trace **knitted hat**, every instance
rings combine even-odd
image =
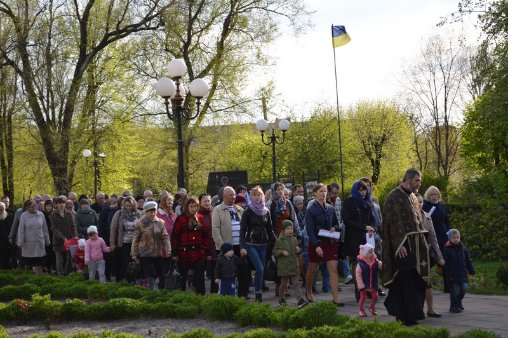
[[[223,255],[230,251],[231,250],[233,250],[233,245],[229,243],[223,243],[221,247],[221,252]]]
[[[83,239],[79,239],[78,243],[78,247],[82,248],[85,247],[86,241],[86,240],[82,238]]]
[[[96,226],[92,225],[90,226],[89,226],[87,230],[87,234],[96,233],[96,234],[98,233],[97,228]]]
[[[370,251],[375,249],[371,246],[372,245],[367,244],[363,245],[360,245],[360,255],[364,257],[368,257],[367,256],[369,252]]]
[[[460,237],[460,233],[457,229],[453,228],[452,228],[448,230],[447,234],[448,240],[451,240],[452,235],[456,234],[458,233]]]
[[[145,212],[154,209],[156,210],[158,206],[156,202],[154,201],[151,201],[144,203],[143,208],[144,213]]]
[[[293,227],[293,222],[290,220],[284,220],[282,223],[282,230],[286,230],[284,229],[288,227]]]
[[[242,194],[237,194],[235,199],[235,203],[245,203],[246,201],[246,199],[244,195]]]

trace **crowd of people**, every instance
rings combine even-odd
[[[0,267],[30,269],[36,274],[51,273],[62,275],[87,268],[89,279],[95,279],[98,273],[100,282],[129,280],[128,268],[134,262],[138,264],[144,284],[153,290],[165,288],[165,275],[176,267],[182,276],[181,289],[185,290],[190,285],[195,293],[206,294],[206,279],[210,279],[209,292],[249,298],[249,288],[254,287],[254,301],[261,302],[266,291],[265,270],[272,257],[276,263],[275,292],[281,306],[287,305],[288,283],[295,290],[299,308],[315,301],[314,293],[330,291],[333,304],[344,306],[339,297],[339,271],[343,274],[345,284],[353,283],[360,316],[366,317],[365,305],[367,297],[371,298],[369,313],[376,316],[376,302],[380,296],[385,296],[381,284],[390,290],[384,303],[389,313],[405,324],[412,325],[425,317],[422,306],[427,302],[427,316],[440,317],[433,307],[430,270],[436,264],[444,268],[444,279],[451,298],[450,312],[463,311],[462,299],[467,288],[467,272],[474,274],[469,252],[460,242],[460,232],[449,228],[446,210],[437,187],[430,186],[422,197],[418,192],[422,176],[416,169],[409,169],[399,185],[387,195],[382,209],[372,193],[372,182],[367,178],[360,178],[352,184],[351,195],[343,201],[339,198],[340,188],[337,183],[315,185],[309,198],[305,199],[303,186],[296,184],[289,188],[277,181],[266,193],[259,185],[247,190],[245,186],[221,188],[215,197],[204,193],[195,198],[181,188],[175,195],[163,190],[156,199],[150,189],[135,198],[129,191],[108,196],[101,192],[97,193],[94,204],[87,195],[77,196],[73,191],[64,196],[35,195],[17,210],[10,209],[10,199],[5,196],[0,204]],[[322,276],[322,290],[318,290],[316,284],[318,271]],[[76,240],[75,251],[70,253],[70,240]]]

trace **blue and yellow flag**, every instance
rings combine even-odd
[[[339,47],[344,45],[350,42],[351,38],[350,37],[346,31],[345,26],[339,25],[332,25],[332,38],[333,48]]]

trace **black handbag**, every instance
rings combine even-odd
[[[182,276],[179,272],[178,270],[178,266],[177,262],[174,262],[168,272],[165,276],[164,284],[164,288],[171,291],[181,290],[182,282]]]
[[[272,255],[271,258],[267,260],[264,270],[264,279],[267,281],[276,281],[277,277],[277,268],[275,259]]]
[[[134,261],[132,261],[128,263],[126,270],[126,277],[127,281],[131,283],[135,283],[138,278],[139,278],[141,274],[141,270],[139,264]]]

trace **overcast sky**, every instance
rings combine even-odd
[[[285,115],[282,106],[287,105],[299,114],[309,114],[312,109],[322,103],[336,104],[333,52],[331,40],[331,24],[345,26],[352,40],[349,44],[335,49],[337,62],[337,71],[339,82],[339,101],[341,106],[346,107],[363,99],[390,99],[396,96],[399,89],[400,67],[405,62],[409,62],[417,56],[424,40],[437,33],[450,34],[450,29],[456,34],[463,32],[470,37],[471,43],[476,42],[476,33],[471,23],[465,25],[457,24],[435,27],[441,18],[457,10],[458,0],[390,0],[386,1],[372,0],[306,0],[308,7],[315,12],[312,18],[314,26],[305,33],[295,37],[288,32],[275,42],[268,52],[279,64],[273,69],[258,73],[254,85],[260,85],[269,78],[275,80],[276,92],[284,102],[272,111],[280,117]]]

